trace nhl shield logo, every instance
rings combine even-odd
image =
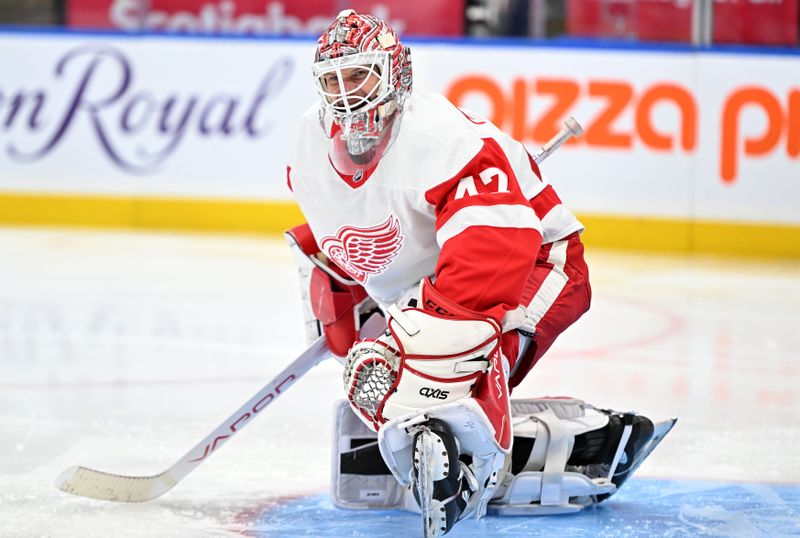
[[[337,231],[335,236],[324,237],[320,243],[320,247],[325,254],[359,283],[364,284],[370,275],[382,273],[396,257],[402,247],[404,239],[398,219],[391,214],[386,221],[373,227],[363,228],[351,226],[343,226]]]

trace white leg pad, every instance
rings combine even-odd
[[[413,438],[414,426],[431,418],[437,418],[447,423],[453,434],[458,440],[461,454],[468,454],[473,458],[470,468],[479,487],[479,494],[473,496],[464,513],[474,512],[477,518],[484,515],[488,504],[494,492],[507,457],[510,453],[503,450],[496,442],[492,425],[480,406],[474,398],[465,398],[456,402],[430,407],[423,412],[411,413],[397,417],[384,424],[378,435],[379,446],[385,462],[397,480],[405,486],[412,482]]]
[[[331,493],[332,501],[337,507],[349,509],[383,509],[404,508],[406,503],[407,488],[400,484],[386,468],[384,473],[378,468],[384,466],[377,448],[377,434],[372,431],[353,413],[347,400],[339,400],[334,407],[334,422],[333,427]],[[366,463],[371,468],[368,472],[350,473],[343,462],[352,459]],[[370,452],[362,457],[350,458],[357,450]]]
[[[594,496],[615,491],[617,487],[606,478],[591,479],[580,473],[567,471],[567,462],[573,448],[575,436],[604,427],[608,422],[608,416],[579,400],[569,399],[528,399],[511,401],[515,437],[535,437],[534,447],[522,471],[516,475],[504,474],[502,483],[497,489],[489,507],[489,513],[541,515],[574,512],[593,502]]]
[[[486,513],[494,515],[544,515],[575,512],[597,501],[595,496],[614,492],[616,487],[607,477],[591,478],[569,469],[568,462],[577,435],[605,427],[608,423],[608,416],[582,401],[573,399],[532,399],[511,401],[514,437],[527,437],[537,439],[521,473],[510,475],[511,458],[496,443],[488,420],[475,400],[468,399],[430,408],[423,413],[410,414],[388,421],[376,435],[352,411],[347,400],[339,401],[334,411],[332,479],[331,483],[333,503],[340,508],[361,509],[401,509],[420,512],[410,490],[413,454],[413,426],[430,418],[438,418],[448,423],[459,442],[461,452],[473,456],[472,469],[481,492],[474,497],[466,512],[474,512],[477,518]],[[343,462],[359,447],[369,450],[371,464],[385,465],[383,473],[343,473]],[[379,447],[380,457],[375,449],[375,443]]]

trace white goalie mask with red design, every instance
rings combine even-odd
[[[360,14],[352,10],[344,10],[319,38],[315,62],[312,67],[315,85],[322,102],[320,119],[322,127],[331,142],[329,152],[333,164],[339,172],[350,175],[374,167],[388,149],[399,129],[398,120],[404,101],[410,94],[412,83],[410,52],[399,40],[395,32],[383,21],[373,16]]]

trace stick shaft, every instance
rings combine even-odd
[[[181,469],[179,473],[172,473],[176,480],[180,480],[209,456],[224,443],[249,424],[251,419],[276,399],[292,384],[320,362],[329,356],[324,337],[320,337],[298,357],[274,378],[262,388],[227,419],[182,457],[176,466],[180,465]]]
[[[56,486],[63,491],[76,495],[104,500],[130,502],[139,502],[153,499],[167,492],[204,461],[228,440],[250,423],[252,418],[285,392],[287,388],[320,362],[330,356],[323,336],[321,337],[213,431],[203,439],[171,467],[158,475],[148,476],[127,476],[112,474],[81,467],[68,468],[56,480]]]

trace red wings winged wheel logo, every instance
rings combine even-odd
[[[399,252],[403,244],[404,238],[401,231],[399,220],[391,215],[383,223],[367,228],[360,228],[352,226],[344,226],[337,231],[336,235],[323,238],[320,245],[324,253],[358,282],[364,284],[371,274],[378,274],[384,271]]]

